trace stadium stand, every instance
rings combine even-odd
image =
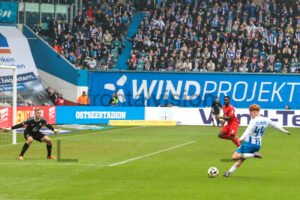
[[[111,1],[105,1],[102,3],[90,2],[84,5],[83,13],[79,12],[72,23],[68,23],[60,20],[53,17],[48,26],[50,31],[48,32],[50,40],[49,42],[57,52],[66,58],[79,69],[102,70],[112,70],[120,55],[125,42],[125,38],[134,10],[134,9],[130,3],[115,3]],[[36,33],[40,33],[39,26],[38,23],[33,29]]]
[[[130,70],[145,70],[197,72],[265,72],[275,73],[279,72],[286,73],[299,73],[300,13],[299,1],[296,2],[296,8],[286,3],[289,1],[269,0],[265,0],[262,6],[250,1],[197,1],[178,1],[162,0],[160,6],[152,7],[146,11],[146,15],[141,24],[137,33],[129,39],[132,43],[133,48],[131,52],[131,56],[127,63]]]
[[[48,26],[49,30],[44,32],[38,23],[33,28],[35,33],[49,36],[49,42],[57,52],[63,56],[78,69],[98,70],[127,69],[131,70],[162,71],[205,72],[241,72],[300,73],[299,49],[300,39],[300,4],[297,0],[295,5],[289,3],[292,1],[264,0],[261,4],[248,0],[235,1],[229,0],[221,1],[203,0],[184,0],[180,1],[164,0],[159,1],[155,4],[151,1],[145,1],[144,5],[136,1],[128,1],[107,0],[103,1],[84,1],[83,10],[74,19],[72,24],[53,17]],[[45,0],[44,2],[55,3],[55,0]],[[62,3],[71,3],[72,1],[66,0]],[[42,2],[37,0],[28,2]]]

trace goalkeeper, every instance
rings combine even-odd
[[[52,143],[51,139],[47,136],[40,132],[41,127],[44,125],[49,129],[53,131],[56,135],[58,134],[58,130],[54,129],[53,125],[48,124],[46,120],[42,117],[42,109],[37,107],[34,111],[34,117],[31,117],[19,124],[15,125],[10,128],[5,130],[9,130],[21,128],[27,125],[24,131],[24,136],[26,140],[26,143],[25,143],[19,156],[18,157],[19,160],[24,160],[23,156],[29,147],[33,140],[36,140],[40,142],[44,142],[46,143],[47,151],[47,158],[50,159],[56,159],[55,157],[51,155],[52,147]]]

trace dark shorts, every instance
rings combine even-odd
[[[220,114],[220,111],[216,111],[212,112],[212,114],[216,116]]]
[[[24,132],[24,139],[25,137],[26,141],[29,136],[33,137],[33,139],[37,141],[42,142],[42,139],[45,135],[44,134],[40,132],[36,133],[28,133]]]

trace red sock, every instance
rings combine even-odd
[[[230,140],[228,139],[230,139],[230,135],[226,134],[222,136],[221,137],[221,138],[226,139]]]
[[[233,141],[236,145],[238,148],[240,146],[239,139],[240,138],[236,137],[233,139]]]

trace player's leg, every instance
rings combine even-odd
[[[260,147],[259,147],[255,145],[249,145],[245,143],[242,144],[244,145],[242,145],[233,153],[232,158],[233,160],[237,160],[233,166],[231,167],[229,171],[224,174],[224,177],[229,177],[231,173],[232,173],[236,170],[241,166],[245,159],[250,158],[262,158],[260,154],[257,153],[257,150],[258,152]]]
[[[239,138],[234,135],[230,135],[230,138],[234,144],[238,147],[240,146]]]
[[[223,127],[219,133],[218,137],[224,139],[228,139],[229,140],[230,139],[229,130],[229,126],[227,125]]]
[[[234,164],[230,169],[228,169],[230,170],[223,175],[225,177],[229,177],[231,173],[232,173],[240,167],[245,160],[246,159],[241,159],[237,160]]]
[[[238,147],[240,147],[241,144],[240,144],[238,136],[237,138],[236,136],[238,129],[238,124],[232,124],[229,128],[230,139],[231,139],[234,144]]]
[[[220,120],[216,118],[217,126],[220,127]]]
[[[214,113],[212,111],[211,115],[211,119],[213,124],[213,127],[215,127],[214,118]]]
[[[26,152],[30,145],[33,141],[33,137],[29,135],[26,134],[28,133],[24,133],[24,138],[25,136],[26,141],[22,148],[21,153],[19,155],[18,159],[20,160],[24,160],[23,155],[24,157],[25,152]]]
[[[44,135],[41,139],[41,141],[46,143],[47,153],[47,158],[50,159],[56,159],[55,157],[51,155],[52,151],[52,143],[51,139],[47,136]]]
[[[218,138],[225,139],[229,140],[230,139],[230,135],[222,131],[220,131],[218,136],[220,137]]]

